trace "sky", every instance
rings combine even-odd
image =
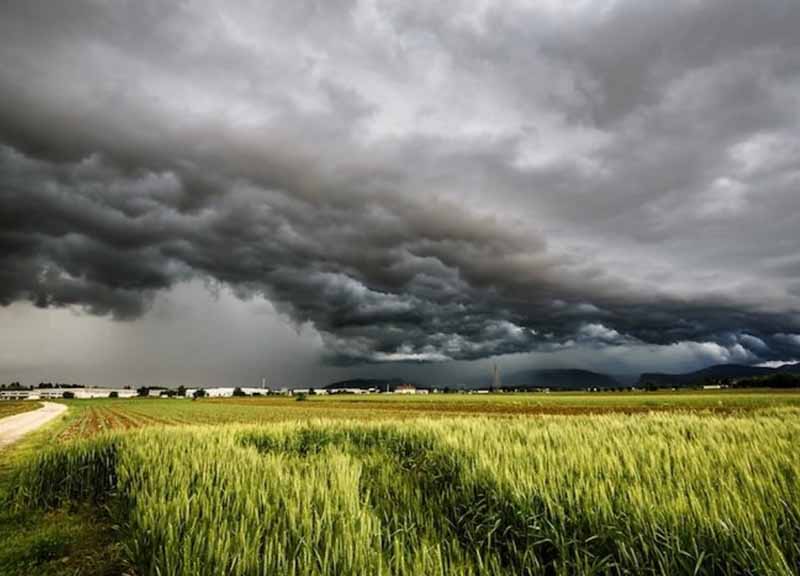
[[[0,381],[74,381],[92,385],[254,385],[264,377],[277,386],[305,386],[357,375],[398,376],[448,383],[487,373],[495,361],[505,369],[570,366],[616,373],[650,370],[683,371],[721,362],[772,363],[800,359],[800,5],[796,0],[724,0],[531,2],[237,1],[6,1],[0,5]]]

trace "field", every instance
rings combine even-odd
[[[0,401],[0,418],[1,418],[37,409],[42,405],[40,403],[31,401],[4,401]]]
[[[29,525],[13,532],[15,545],[24,551],[0,551],[0,574],[129,573],[141,575],[224,574],[800,574],[800,393],[709,392],[667,394],[584,394],[398,397],[394,396],[311,398],[302,402],[287,398],[228,400],[111,400],[69,401],[69,416],[7,457],[4,497],[8,511],[0,522],[24,518]],[[39,537],[47,521],[64,524],[61,536]],[[68,540],[96,539],[96,549],[87,549]],[[43,559],[34,554],[37,545],[46,549]]]
[[[288,396],[192,401],[184,399],[148,399],[115,400],[101,399],[68,402],[73,412],[70,425],[60,433],[62,439],[81,437],[108,430],[137,428],[150,425],[216,424],[237,423],[266,423],[324,418],[368,420],[401,419],[425,417],[438,418],[449,416],[497,416],[501,417],[551,415],[631,414],[657,412],[699,411],[720,414],[730,414],[784,406],[800,407],[800,393],[781,391],[752,391],[745,390],[663,393],[609,393],[499,394],[489,396],[464,394],[403,396],[393,395],[365,395],[313,396],[302,402]]]

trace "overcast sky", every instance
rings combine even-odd
[[[91,384],[252,384],[264,376],[279,385],[304,385],[351,374],[403,374],[448,381],[483,372],[496,360],[505,368],[575,366],[607,371],[682,370],[719,362],[758,363],[800,359],[800,4],[797,0],[440,2],[207,2],[6,0],[0,11],[0,381],[70,380]]]

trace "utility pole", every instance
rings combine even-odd
[[[492,386],[495,390],[499,390],[501,386],[501,381],[499,368],[495,362],[493,369],[493,373]]]

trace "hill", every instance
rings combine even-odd
[[[653,386],[660,387],[679,387],[718,382],[729,380],[733,381],[743,379],[765,377],[781,374],[800,374],[800,364],[787,364],[774,368],[734,364],[718,364],[693,372],[672,374],[668,373],[644,373],[640,376],[639,385],[643,387]]]
[[[587,389],[592,388],[604,389],[620,387],[621,383],[610,375],[581,369],[533,369],[512,373],[503,377],[502,382],[503,388],[515,388],[519,389],[534,388],[545,388],[567,390]]]

